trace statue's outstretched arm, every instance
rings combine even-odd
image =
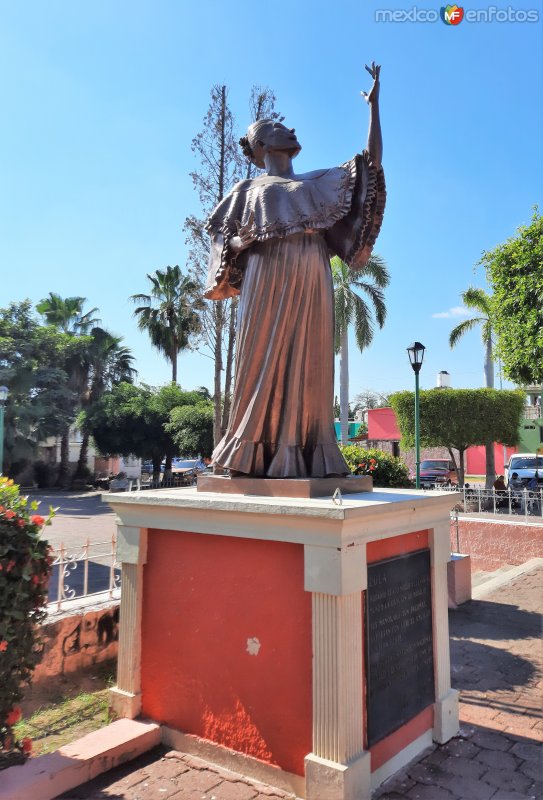
[[[365,68],[372,77],[374,82],[372,87],[369,93],[363,92],[361,94],[369,105],[370,113],[368,136],[367,146],[367,150],[374,165],[380,168],[382,160],[382,154],[383,148],[379,110],[380,66],[372,62],[371,67],[365,65]]]

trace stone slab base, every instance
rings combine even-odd
[[[197,480],[197,491],[202,492],[207,492],[262,496],[304,498],[312,498],[332,496],[338,488],[342,494],[364,493],[372,491],[373,485],[371,476],[340,476],[334,477],[301,479],[291,478],[265,478],[212,475],[200,475]]]
[[[357,759],[347,764],[341,764],[321,758],[313,754],[309,754],[305,759],[306,781],[306,800],[370,800],[371,794],[371,786],[370,767],[371,757],[369,752],[365,752]]]
[[[161,743],[160,725],[152,723],[123,719],[119,720],[51,753],[35,758],[29,759],[24,765],[11,767],[1,772],[0,787],[0,800],[52,800],[61,794],[78,786],[117,766],[135,758]]]
[[[304,777],[286,771],[252,757],[202,738],[176,730],[162,724],[161,731],[162,743],[176,750],[198,757],[215,765],[284,791],[295,794],[297,798],[306,798]]]

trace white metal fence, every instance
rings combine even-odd
[[[509,489],[504,491],[492,489],[488,490],[482,486],[472,485],[467,485],[461,489],[453,486],[449,487],[437,486],[431,488],[441,491],[450,491],[462,493],[462,499],[456,508],[459,512],[472,513],[485,513],[521,516],[528,520],[534,521],[543,519],[543,488],[533,490],[526,488],[517,490]]]
[[[68,547],[63,543],[57,548],[52,548],[52,571],[48,588],[48,613],[55,613],[65,609],[70,602],[84,598],[105,595],[112,599],[120,598],[120,567],[116,558],[116,537],[114,533],[110,540],[101,542],[92,542],[88,539],[78,548]]]

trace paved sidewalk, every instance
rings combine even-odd
[[[543,721],[542,709],[543,693],[541,615],[543,608],[543,567],[518,577],[482,599],[471,602],[450,613],[453,685],[461,692],[461,734],[444,746],[434,746],[383,786],[374,794],[374,800],[539,800],[543,797],[543,765],[542,761]],[[289,796],[273,788],[258,784],[194,758],[180,753],[162,751],[149,754],[64,795],[65,800],[156,800],[162,798],[176,800],[283,800]]]

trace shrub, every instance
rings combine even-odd
[[[25,685],[30,682],[33,670],[41,656],[36,627],[44,618],[47,588],[50,571],[51,558],[47,541],[40,536],[44,526],[50,524],[53,511],[45,518],[35,514],[37,503],[27,503],[27,498],[21,497],[18,486],[6,478],[0,476],[0,769],[24,761],[31,749],[31,741],[26,737],[19,743],[12,731],[21,714],[17,704],[22,698]]]
[[[407,465],[400,459],[378,449],[366,449],[357,445],[339,445],[342,453],[352,473],[356,475],[372,475],[375,487],[406,488],[412,486],[412,482],[409,477],[409,470]]]

